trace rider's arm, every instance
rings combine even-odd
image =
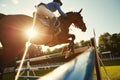
[[[55,6],[58,11],[61,15],[66,17],[68,15],[64,13],[61,9],[59,5],[60,4],[55,4]]]

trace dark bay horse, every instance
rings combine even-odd
[[[80,12],[68,12],[67,14],[68,16],[67,17],[63,17],[63,16],[58,17],[58,21],[59,20],[61,24],[60,23],[61,32],[55,37],[57,38],[52,39],[54,40],[49,43],[52,45],[47,44],[50,46],[52,46],[63,43],[68,43],[69,42],[68,38],[72,38],[72,40],[75,40],[75,35],[73,34],[69,34],[69,28],[72,23],[74,24],[76,28],[81,29],[84,33],[86,30],[86,26],[84,22],[83,23],[83,18],[80,13],[82,10],[78,11]]]
[[[31,27],[33,22],[33,18],[29,16],[25,15],[8,15],[0,14],[0,42],[2,43],[3,47],[4,48],[0,50],[0,66],[2,67],[6,67],[10,62],[15,60],[16,56],[24,50],[25,44],[28,39],[28,38],[25,33],[27,29]],[[75,39],[75,35],[73,34],[69,34],[69,28],[72,23],[74,24],[76,28],[80,29],[84,32],[86,31],[86,27],[82,17],[80,13],[81,11],[78,12],[68,12],[67,15],[68,15],[67,17],[63,17],[63,16],[58,17],[58,19],[60,22],[60,24],[61,32],[56,36],[51,32],[49,28],[44,26],[44,25],[39,22],[41,21],[36,21],[34,28],[36,29],[38,33],[37,36],[31,39],[31,43],[42,45],[44,45],[44,44],[49,46],[53,46],[58,44],[67,43],[69,42],[68,38],[72,38],[73,41]]]

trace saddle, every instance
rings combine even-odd
[[[43,16],[41,16],[37,14],[36,18],[37,16],[37,21],[39,21],[45,26],[49,28],[51,32],[55,34],[60,31],[60,26],[59,28],[60,24],[59,20],[55,17],[51,20],[47,17]]]

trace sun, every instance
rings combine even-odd
[[[37,35],[37,31],[35,29],[29,28],[31,29],[27,29],[26,33],[29,38],[33,38]]]

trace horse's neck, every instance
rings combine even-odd
[[[60,20],[61,26],[60,26],[63,31],[69,31],[69,28],[72,23],[72,19],[68,18],[61,18]]]
[[[61,28],[61,32],[64,33],[69,33],[69,28],[71,24],[69,23],[62,24],[61,22],[62,25],[60,26]]]

